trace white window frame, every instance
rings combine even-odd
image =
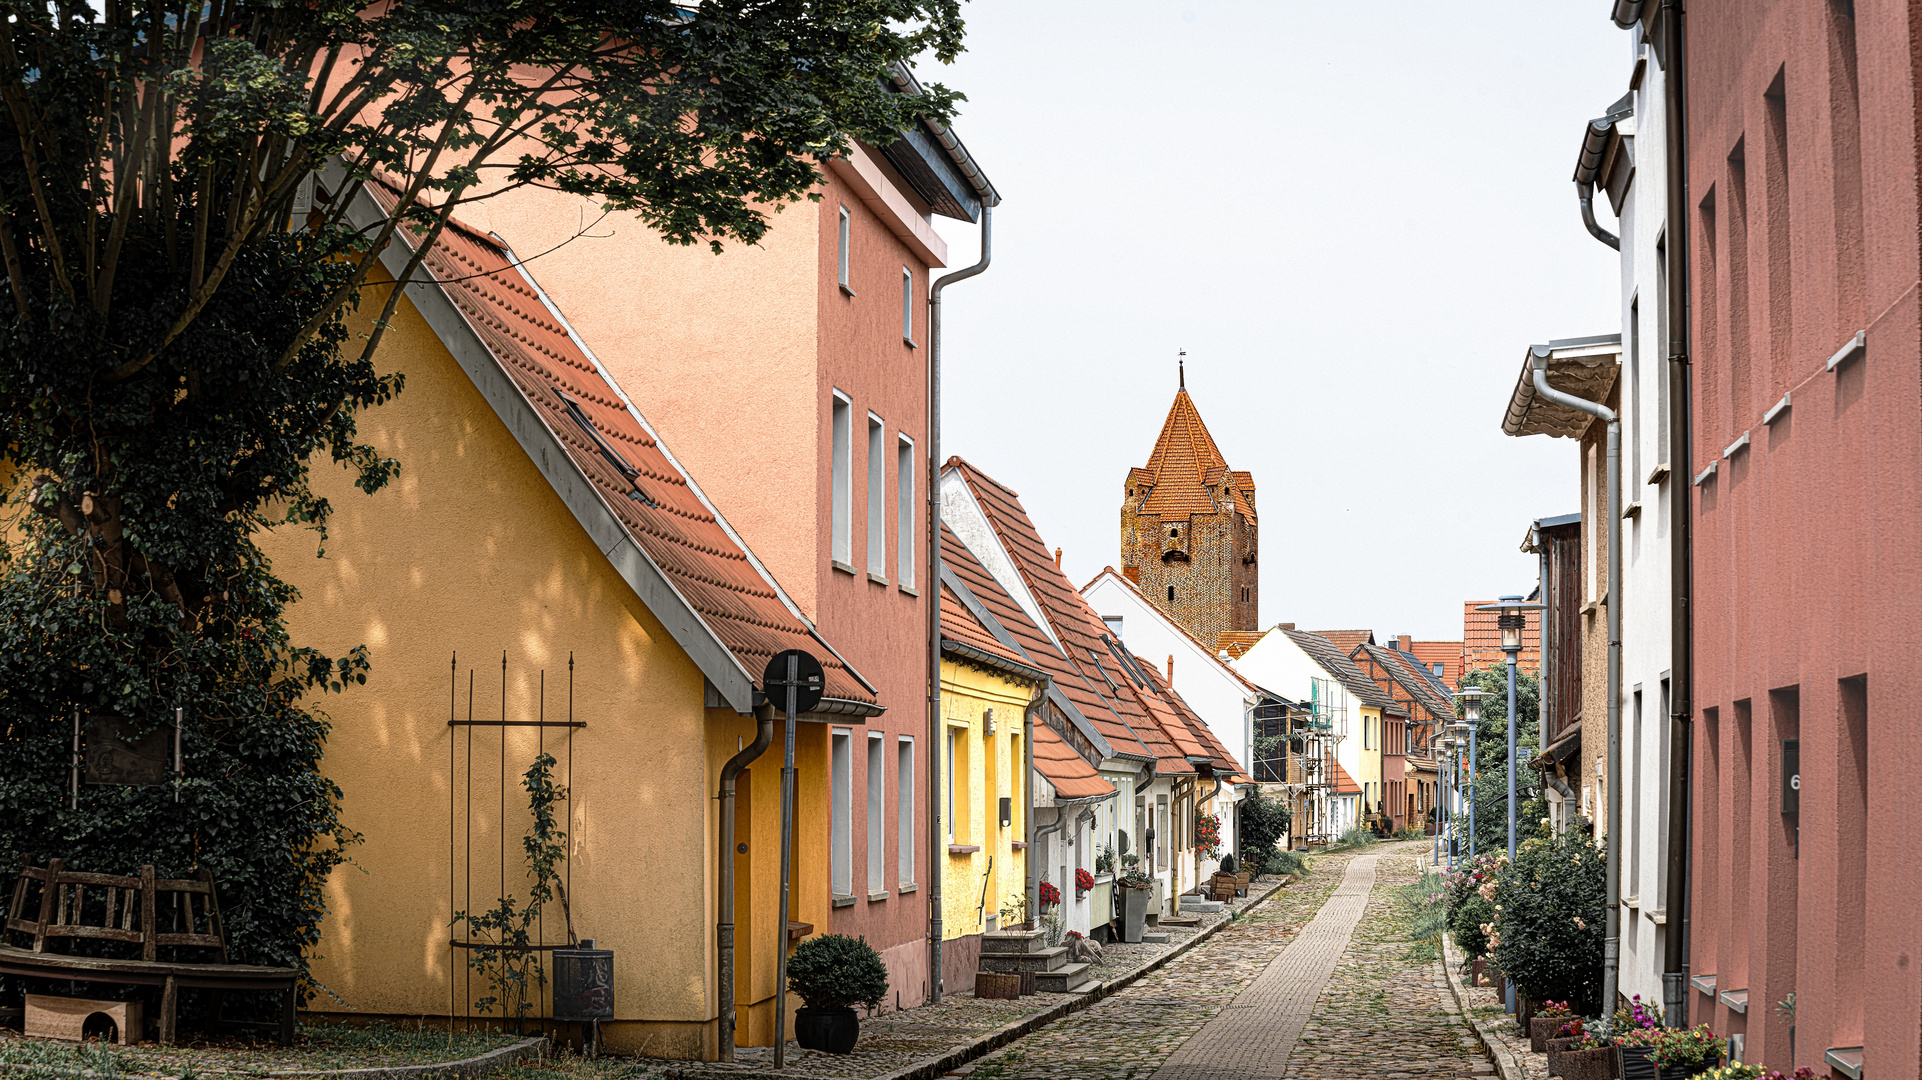
[[[869,575],[886,583],[886,565],[886,425],[882,418],[870,411],[867,415],[867,484],[866,503],[867,517],[866,564]]]
[[[914,278],[911,267],[903,265],[902,270],[902,334],[904,342],[910,346],[917,346],[913,334],[914,322],[913,318]]]
[[[837,389],[832,392],[831,417],[832,467],[831,494],[831,558],[839,567],[853,572],[851,517],[852,513],[851,437],[853,405],[851,399]]]
[[[955,763],[957,742],[956,729],[949,726],[946,730],[946,757],[944,762],[946,777],[946,834],[951,845],[959,842],[956,835],[956,794],[957,780]]]
[[[867,739],[866,781],[867,785],[866,813],[867,819],[867,887],[870,900],[886,895],[885,868],[885,782],[886,774],[885,733],[869,731]]]
[[[913,736],[898,736],[896,747],[897,784],[896,789],[897,811],[897,869],[900,887],[904,890],[916,886],[915,859],[916,844],[914,802],[916,787],[915,741]]]
[[[836,897],[852,896],[852,815],[851,728],[832,728],[831,733],[831,834],[830,838],[831,890]]]
[[[851,217],[850,212],[846,205],[840,205],[838,217],[838,236],[837,269],[839,287],[850,296],[856,295],[850,284],[850,263]]]
[[[918,518],[916,496],[918,466],[914,440],[906,434],[897,433],[896,453],[897,463],[896,496],[897,500],[896,581],[901,588],[912,590],[916,584],[916,522]]]

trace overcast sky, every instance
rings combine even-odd
[[[1581,127],[1627,90],[1629,47],[1600,2],[1296,2],[969,0],[967,53],[951,68],[927,63],[918,73],[969,95],[955,129],[1001,192],[990,271],[946,292],[944,454],[964,456],[1014,488],[1077,585],[1119,559],[1119,505],[1127,469],[1144,464],[1176,390],[1176,349],[1188,350],[1188,389],[1232,468],[1252,471],[1259,491],[1261,621],[1459,639],[1461,601],[1533,589],[1536,563],[1518,549],[1531,519],[1578,509],[1573,441],[1504,437],[1498,423],[1530,342],[1620,330],[1615,255],[1582,229],[1571,178]],[[970,225],[940,219],[956,268],[974,262],[977,242]]]

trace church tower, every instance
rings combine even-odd
[[[1258,627],[1258,578],[1255,486],[1250,472],[1230,470],[1186,391],[1184,370],[1181,384],[1146,466],[1129,470],[1121,513],[1121,555],[1124,575],[1141,589],[1148,600],[1210,649],[1218,649],[1222,633],[1255,631]]]

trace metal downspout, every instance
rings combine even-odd
[[[1052,686],[1052,679],[1044,679],[1038,688],[1035,699],[1024,709],[1024,744],[1023,817],[1026,845],[1024,852],[1026,910],[1031,913],[1035,910],[1038,888],[1038,870],[1034,855],[1034,843],[1036,835],[1033,817],[1034,807],[1034,783],[1033,746],[1035,714],[1044,706]]]
[[[1692,495],[1683,480],[1694,475],[1691,460],[1689,317],[1686,135],[1683,13],[1677,0],[1665,0],[1657,16],[1663,21],[1667,206],[1665,245],[1668,294],[1668,364],[1671,522],[1671,615],[1669,815],[1663,976],[1665,1015],[1673,1026],[1687,1027],[1689,963],[1689,891],[1692,868],[1691,789],[1692,721]]]
[[[927,729],[929,782],[928,841],[928,892],[929,1002],[938,1003],[942,997],[942,950],[943,922],[942,859],[937,855],[943,833],[941,810],[942,719],[940,702],[941,628],[939,599],[942,566],[940,528],[940,482],[942,294],[947,285],[978,275],[987,269],[991,261],[992,206],[983,201],[981,215],[981,252],[977,263],[939,278],[930,288],[930,303],[928,452],[929,456],[928,514],[929,577],[926,583],[929,627],[928,648],[928,720]]]
[[[1554,389],[1547,382],[1547,356],[1535,351],[1531,355],[1534,389],[1543,399],[1603,420],[1607,426],[1607,541],[1608,545],[1607,612],[1607,731],[1606,754],[1607,786],[1607,879],[1602,1006],[1605,1015],[1613,1012],[1619,977],[1620,921],[1621,778],[1620,768],[1621,612],[1622,603],[1620,419],[1607,407]]]
[[[763,704],[756,711],[757,737],[722,766],[717,797],[720,803],[719,832],[717,947],[718,1061],[733,1061],[735,1054],[735,1029],[734,968],[735,946],[734,860],[736,841],[736,786],[739,773],[764,753],[772,743],[775,714],[771,705]]]
[[[1609,232],[1599,225],[1593,211],[1593,185],[1589,183],[1578,183],[1578,196],[1583,222],[1590,234],[1613,249],[1620,251],[1620,240],[1618,236]]]

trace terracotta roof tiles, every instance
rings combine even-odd
[[[1145,469],[1132,470],[1128,478],[1131,485],[1146,483],[1151,489],[1139,508],[1143,514],[1173,517],[1219,513],[1217,488],[1227,486],[1225,495],[1236,511],[1253,520],[1254,510],[1249,498],[1254,488],[1248,473],[1230,471],[1218,447],[1208,431],[1184,386],[1178,391]]]

